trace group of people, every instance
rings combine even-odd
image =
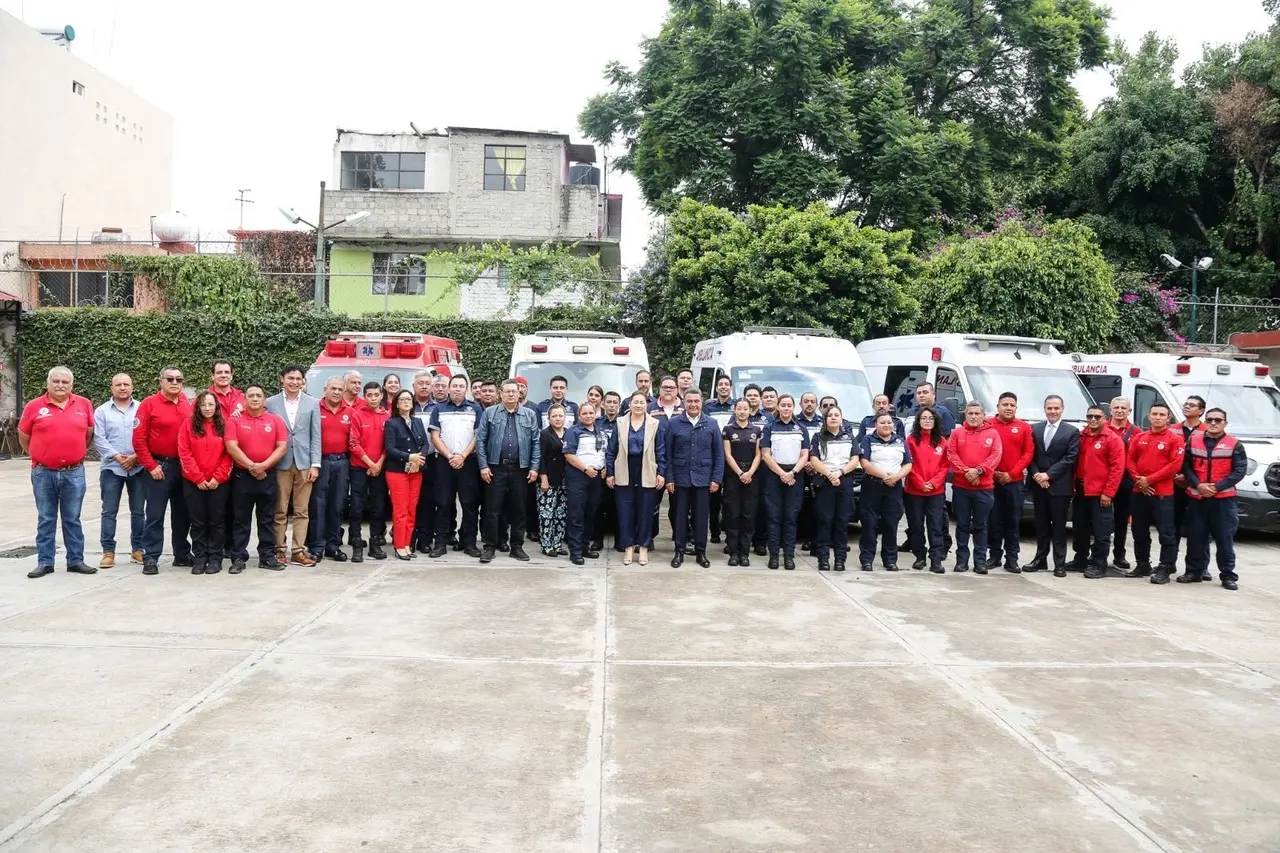
[[[102,569],[116,563],[116,517],[125,492],[130,506],[130,558],[156,575],[168,516],[173,563],[201,575],[245,571],[255,523],[260,569],[384,558],[388,523],[396,558],[443,557],[451,547],[488,564],[499,551],[526,562],[526,535],[549,557],[567,556],[575,566],[598,557],[610,533],[624,565],[648,563],[664,493],[675,546],[671,564],[709,566],[708,543],[723,543],[729,566],[749,566],[753,553],[773,569],[794,570],[798,543],[814,554],[820,570],[846,571],[855,506],[861,523],[859,569],[897,571],[902,517],[913,569],[942,573],[952,543],[946,512],[947,483],[951,485],[956,572],[1082,570],[1087,578],[1105,578],[1110,567],[1160,585],[1176,573],[1180,538],[1188,539],[1182,583],[1208,580],[1211,541],[1223,587],[1237,589],[1233,542],[1237,524],[1235,488],[1247,468],[1244,446],[1226,432],[1226,413],[1190,396],[1179,427],[1163,404],[1151,407],[1146,430],[1130,422],[1131,404],[1123,398],[1089,408],[1083,430],[1065,421],[1061,397],[1044,400],[1045,421],[1032,426],[1017,417],[1018,397],[1003,393],[993,414],[977,401],[967,403],[961,422],[936,402],[932,384],[919,385],[909,431],[884,394],[858,423],[846,419],[836,398],[748,385],[737,399],[724,375],[706,401],[687,370],[661,379],[655,396],[650,372],[640,371],[628,396],[592,385],[580,402],[570,401],[565,377],[551,378],[548,398],[535,405],[521,376],[499,383],[418,372],[406,388],[395,373],[368,383],[355,371],[328,380],[319,399],[306,394],[303,367],[289,365],[280,373],[281,391],[269,397],[259,384],[236,389],[230,361],[213,363],[210,386],[189,399],[178,367],[160,370],[158,392],[137,401],[129,375],[114,376],[110,399],[96,408],[73,391],[74,377],[65,366],[49,371],[46,393],[26,405],[18,429],[30,457],[38,520],[36,578],[54,571],[56,521],[61,517],[68,572],[89,573],[79,512],[85,495],[83,460],[92,446],[100,457]],[[1028,489],[1034,508],[1038,547],[1031,561],[1021,564],[1019,530]],[[1074,560],[1067,561],[1067,517],[1074,532]],[[1130,527],[1136,566],[1125,560]],[[1151,528],[1160,546],[1153,561]]]

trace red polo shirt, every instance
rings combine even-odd
[[[286,424],[279,416],[264,410],[261,415],[254,416],[244,411],[240,417],[227,420],[227,441],[236,441],[240,450],[254,463],[264,463],[274,452],[278,442],[288,442],[288,432]]]
[[[225,394],[220,392],[216,385],[211,385],[208,390],[213,394],[220,407],[224,420],[230,420],[237,406],[243,411],[246,406],[245,393],[231,385]]]
[[[336,411],[330,409],[326,400],[321,400],[319,406],[321,421],[321,455],[345,454],[349,452],[350,435],[354,419],[354,411],[343,402],[339,403]]]
[[[155,457],[159,456],[176,458],[178,454],[178,438],[182,427],[191,420],[193,413],[192,403],[181,392],[172,403],[160,391],[142,400],[136,413],[133,444],[139,463],[146,470],[151,471],[160,466]]]
[[[32,400],[25,406],[18,425],[19,431],[30,437],[29,451],[32,467],[39,465],[56,470],[81,464],[87,455],[86,431],[94,426],[93,404],[85,397],[71,394],[62,406],[56,405],[47,393]]]
[[[1006,423],[997,416],[988,419],[987,424],[995,428],[1000,435],[1002,450],[1001,458],[995,469],[1007,473],[1014,482],[1022,482],[1025,478],[1026,468],[1031,462],[1034,455],[1034,445],[1031,427],[1025,421],[1015,418]]]

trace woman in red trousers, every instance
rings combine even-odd
[[[216,574],[222,570],[221,547],[225,539],[227,500],[232,461],[226,450],[224,437],[226,426],[216,397],[209,390],[196,395],[193,416],[179,429],[178,450],[183,477],[184,496],[189,515],[193,561],[192,574]]]
[[[414,559],[416,555],[410,546],[414,527],[419,496],[422,486],[422,468],[426,461],[427,436],[419,419],[414,416],[414,400],[412,391],[402,389],[394,396],[391,406],[391,413],[384,426],[384,447],[386,455],[385,475],[392,508],[392,524],[393,544],[397,558],[404,560]]]

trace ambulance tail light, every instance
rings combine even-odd
[[[573,354],[587,354],[589,350],[588,346],[584,345],[574,345],[571,350]]]
[[[1255,376],[1260,377],[1265,377],[1269,375],[1269,366],[1257,365],[1255,367]]]
[[[1130,378],[1138,378],[1140,375],[1140,368],[1136,367],[1131,367],[1129,372]]]
[[[325,354],[331,357],[354,357],[355,353],[355,346],[354,342],[346,341],[330,341],[326,343]]]
[[[382,346],[382,357],[388,359],[401,357],[401,345],[397,343],[384,343]]]
[[[1186,363],[1178,363],[1176,366],[1176,374],[1181,375],[1186,375],[1191,373],[1191,365]]]
[[[630,350],[629,346],[613,346],[613,355],[629,355]]]
[[[942,359],[942,347],[933,347],[931,351],[931,360],[935,362],[940,362]]]
[[[421,357],[423,348],[423,344],[419,343],[404,342],[399,345],[399,354],[400,358],[411,358],[416,359]]]
[[[539,354],[543,354],[548,352],[548,347],[544,344],[533,344],[530,348],[532,353]]]

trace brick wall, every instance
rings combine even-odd
[[[534,303],[532,292],[527,288],[521,288],[514,301],[506,283],[490,272],[473,283],[462,288],[460,312],[463,317],[470,319],[522,319],[527,316]],[[557,288],[549,293],[538,295],[536,303],[540,308],[558,305],[580,305],[583,300],[582,293],[573,288]]]
[[[450,234],[450,194],[412,191],[389,191],[342,190],[326,192],[326,221],[332,222],[359,211],[367,210],[371,216],[352,226],[336,226],[329,233],[336,236],[359,237],[380,237],[389,232],[394,235],[445,236]]]

